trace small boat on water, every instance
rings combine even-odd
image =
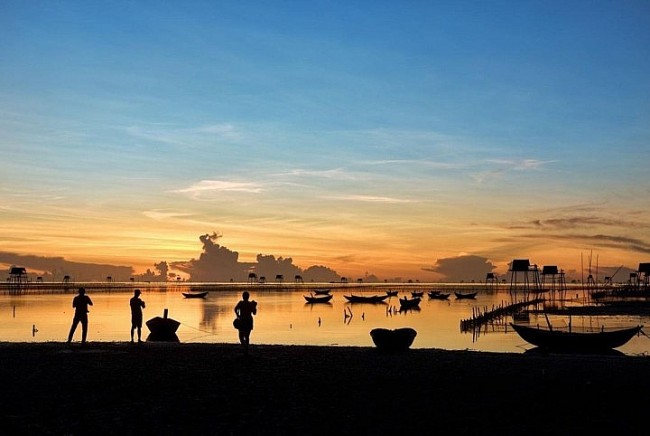
[[[377,328],[370,331],[370,335],[377,348],[386,351],[398,351],[407,350],[412,344],[417,334],[416,330],[407,327],[405,328],[400,328],[393,330],[382,328]]]
[[[327,295],[309,295],[311,296],[304,295],[303,297],[305,298],[306,302],[311,304],[320,303],[328,303],[333,297],[333,295],[329,294]]]
[[[537,327],[525,326],[520,324],[510,323],[512,327],[523,340],[542,349],[568,352],[594,352],[603,351],[619,347],[625,344],[633,337],[641,332],[643,325],[638,325],[633,327],[607,331],[603,330],[594,332],[578,332],[563,330],[550,329],[545,329]]]
[[[157,316],[146,321],[146,325],[150,331],[155,340],[177,340],[176,333],[177,330],[180,325],[180,322],[168,317],[168,309],[164,309],[164,313],[163,317]]]
[[[204,298],[208,295],[208,291],[203,291],[205,292],[182,292],[182,295],[186,298]]]
[[[478,291],[471,292],[467,293],[463,293],[456,291],[454,293],[457,299],[474,299],[476,296],[478,292]]]
[[[411,293],[412,297],[416,298],[420,298],[423,297],[424,293],[424,291],[412,291]]]
[[[451,294],[449,293],[444,293],[440,291],[432,291],[428,293],[429,298],[434,299],[447,300]]]
[[[381,303],[388,298],[388,295],[374,295],[370,296],[352,295],[348,296],[344,295],[347,301],[353,303]]]
[[[410,299],[406,297],[399,299],[400,305],[400,309],[411,309],[417,307],[419,307],[419,304],[421,300],[422,299],[418,297]]]
[[[397,296],[399,291],[397,290],[387,290],[386,292],[387,296],[391,297],[393,296]]]
[[[327,288],[322,288],[318,289],[314,289],[313,292],[316,295],[326,295],[330,294],[331,289]]]

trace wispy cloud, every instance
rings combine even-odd
[[[355,175],[340,168],[324,170],[313,170],[299,169],[300,168],[281,173],[276,174],[276,176],[305,177],[322,178],[326,179],[339,180],[354,180],[357,178]]]
[[[583,228],[597,226],[617,227],[633,229],[649,227],[645,222],[634,221],[618,218],[612,218],[593,216],[575,216],[569,217],[529,220],[527,222],[506,226],[510,229],[529,229],[533,228],[558,230],[559,229],[564,229]]]
[[[545,241],[555,240],[572,241],[576,244],[592,244],[597,247],[620,249],[647,254],[650,254],[650,243],[637,238],[633,238],[622,236],[602,234],[596,234],[592,235],[584,234],[529,234],[525,235],[520,235],[519,238],[536,239],[541,239]]]
[[[513,160],[499,159],[488,159],[487,162],[497,164],[502,166],[506,168],[505,169],[522,171],[527,170],[534,170],[538,169],[547,164],[557,162],[554,160],[546,161],[542,161],[534,159]]]
[[[217,123],[194,127],[181,127],[166,125],[130,126],[125,129],[128,134],[137,138],[173,145],[200,145],[208,141],[216,139],[223,139],[232,140],[240,138],[241,134],[237,128],[232,124],[228,123]]]
[[[182,218],[193,215],[191,213],[172,211],[156,209],[154,210],[147,210],[142,213],[147,217],[155,220],[160,221],[172,218]]]
[[[534,171],[539,170],[545,165],[556,162],[556,160],[544,161],[533,159],[512,160],[504,159],[489,159],[485,161],[491,165],[498,165],[498,168],[491,169],[474,173],[471,177],[478,183],[482,183],[490,179],[500,178],[503,175],[512,171]]]
[[[462,164],[451,163],[445,162],[426,160],[412,159],[392,159],[388,160],[384,160],[364,161],[358,162],[361,164],[374,166],[375,165],[379,166],[382,165],[395,165],[418,166],[429,168],[446,169],[453,169],[462,168]]]
[[[197,198],[205,194],[225,192],[261,193],[264,190],[260,184],[252,182],[238,182],[219,180],[203,180],[186,188],[171,191],[175,193],[187,194],[194,198]]]
[[[373,203],[392,203],[396,204],[401,203],[411,203],[415,201],[407,199],[401,199],[389,197],[381,196],[357,195],[350,195],[332,196],[326,197],[329,199],[345,201],[351,201]]]

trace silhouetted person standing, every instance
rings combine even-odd
[[[85,288],[79,288],[78,295],[73,298],[72,306],[75,310],[73,321],[70,330],[67,342],[70,343],[72,339],[78,324],[81,323],[82,327],[82,343],[86,342],[88,327],[88,312],[89,314],[88,306],[92,306],[93,304],[90,298],[85,293]]]
[[[250,294],[247,290],[242,293],[242,300],[238,302],[234,309],[236,315],[240,322],[238,329],[239,335],[239,339],[244,348],[244,354],[248,355],[248,350],[250,334],[253,328],[253,317],[257,312],[257,302],[253,300],[249,301]]]
[[[141,333],[143,318],[143,313],[142,311],[145,307],[145,302],[140,299],[141,290],[137,289],[134,292],[134,296],[130,299],[131,317],[131,342],[134,342],[134,331],[137,329],[138,342],[142,342],[141,339]]]

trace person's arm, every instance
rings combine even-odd
[[[235,307],[234,306],[234,311],[237,317],[239,318],[240,316],[240,303],[237,303]]]
[[[92,300],[88,297],[87,298],[88,303],[91,307],[93,304]]]

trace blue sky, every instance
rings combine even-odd
[[[200,255],[199,234],[222,232],[221,243],[250,261],[259,253],[290,257],[300,266],[327,265],[344,274],[433,279],[436,260],[472,254],[487,258],[503,271],[514,257],[576,269],[582,253],[593,249],[608,264],[635,267],[650,256],[650,181],[645,160],[650,147],[650,2],[603,2],[415,2],[80,2],[4,1],[0,7],[0,150],[4,156],[0,182],[0,237],[4,250],[24,254],[55,255],[74,260],[146,266],[162,260],[179,261]]]

